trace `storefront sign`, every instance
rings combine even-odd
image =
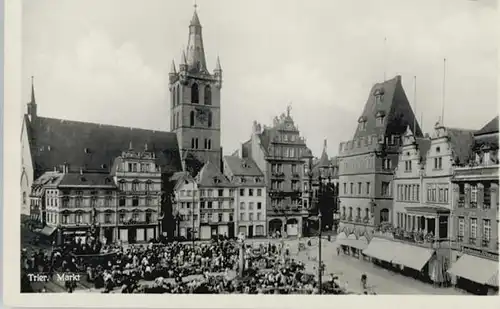
[[[499,258],[498,254],[497,254],[483,250],[470,247],[462,246],[462,252],[472,255],[485,258],[496,261],[500,260],[499,259]]]

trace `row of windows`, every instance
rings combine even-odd
[[[201,209],[229,209],[233,208],[235,202],[231,201],[221,202],[216,202],[210,201],[206,202],[202,201],[200,204]],[[191,209],[191,205],[194,205],[195,210],[196,209],[198,205],[198,203],[194,202],[195,203],[189,202],[180,202],[179,204],[181,209]]]
[[[274,198],[272,199],[271,200],[271,206],[274,208],[280,208],[284,207],[285,203],[285,200],[281,198]],[[289,206],[296,207],[301,207],[302,205],[302,200],[300,199],[292,198],[291,201],[291,205]]]
[[[491,239],[491,233],[492,229],[491,224],[491,219],[482,219],[482,234],[481,236],[483,240],[490,241]],[[469,237],[473,239],[479,238],[478,231],[478,218],[470,218],[469,223]],[[464,217],[458,217],[458,236],[462,238],[465,236],[465,231],[466,221]]]
[[[199,149],[199,139],[197,138],[192,138],[191,141],[191,148],[194,149]],[[204,148],[202,149],[212,149],[212,146],[211,139],[206,139],[205,137],[204,142]]]
[[[239,195],[242,196],[262,196],[263,189],[246,188],[242,188],[240,189],[239,190]],[[217,197],[224,197],[225,190],[223,189],[213,190],[214,189],[209,189],[207,190],[200,190],[201,196],[203,197],[207,196],[208,197],[213,197],[215,192],[216,194],[217,192]],[[180,192],[180,196],[183,197],[187,196],[189,197],[193,195],[193,191],[191,190],[181,190]],[[234,195],[234,191],[235,190],[231,189],[228,192],[228,197],[233,197]],[[256,182],[260,182],[261,180],[260,178],[256,178]],[[195,190],[194,196],[195,195],[196,196],[197,195]]]
[[[203,213],[205,214],[201,214],[201,221],[204,222],[221,222],[225,221],[232,222],[234,221],[234,215],[230,212],[224,221],[224,214],[220,213],[211,213],[213,214]],[[196,214],[183,214],[179,215],[179,221],[185,221],[194,223],[194,225],[198,225],[198,215]]]
[[[362,195],[363,193],[363,188],[364,186],[364,194],[369,195],[371,186],[370,182],[366,182],[363,186],[362,182],[358,182],[355,190],[355,184],[351,182],[347,187],[348,183],[343,183],[343,188],[344,194],[349,194],[353,195],[357,194],[358,195]],[[349,187],[349,192],[348,190]]]
[[[191,87],[191,103],[198,104],[199,102],[200,92],[199,87],[197,83],[194,83]],[[176,85],[178,86],[174,88],[173,87],[172,96],[173,105],[176,106],[181,104],[181,90],[179,85]],[[209,85],[205,85],[204,90],[204,104],[207,105],[212,105],[212,93],[211,88]]]
[[[150,191],[154,190],[153,182],[149,179],[144,182],[140,182],[139,180],[134,180],[131,182],[127,182],[126,180],[122,179],[118,182],[119,189],[122,191],[129,191],[127,190],[136,191]]]
[[[272,163],[271,168],[272,173],[283,173],[283,164],[273,164]],[[299,165],[293,164],[291,166],[291,173],[293,174],[297,174],[299,173],[298,166]],[[304,167],[305,168],[306,168],[305,164]]]
[[[157,168],[156,164],[152,163],[125,163],[124,161],[123,165],[126,173],[127,172],[144,172],[142,173],[150,172],[154,172],[158,169]]]
[[[90,216],[80,213],[72,215],[65,214],[61,215],[61,224],[88,224],[92,223]],[[152,212],[148,212],[150,211],[144,213],[134,212],[130,215],[128,220],[131,220],[137,222],[145,221],[147,223],[152,223]],[[53,213],[48,213],[47,219],[48,223],[57,224],[58,215]],[[114,215],[110,213],[104,213],[104,223],[108,224],[112,223]],[[127,217],[125,213],[118,213],[118,222],[123,223],[126,221]]]
[[[491,209],[491,192],[492,188],[490,183],[483,183],[483,190],[480,191],[477,184],[470,185],[469,198],[469,203],[466,207],[476,208],[479,198],[482,197],[483,203],[483,209]],[[461,183],[459,186],[459,196],[458,207],[462,207],[466,206],[465,203],[465,184]],[[497,198],[497,207],[499,202]]]
[[[406,201],[417,202],[419,201],[420,189],[420,185],[418,184],[410,184],[406,185],[397,185],[397,189],[398,195],[397,197],[399,201]]]
[[[243,221],[253,221],[254,219],[254,214],[252,213],[240,213],[240,220]],[[256,216],[256,220],[258,221],[262,220],[262,215],[261,213],[257,213]]]
[[[302,157],[303,152],[303,148],[284,147],[280,147],[278,146],[273,148],[273,155],[278,157],[293,158],[298,158]]]
[[[66,197],[62,198],[62,208],[77,207],[96,207],[99,205],[106,207],[110,207],[114,206],[113,199],[112,197],[105,197],[102,203],[98,203],[98,198],[93,198],[89,199],[89,203],[85,202],[85,201],[82,197],[76,196],[78,197],[72,198]],[[147,195],[144,199],[142,199],[136,196],[129,198],[123,196],[118,198],[118,205],[122,207],[125,206],[142,206],[155,206],[152,204],[158,201]],[[55,200],[55,204],[50,206],[57,206],[57,200]],[[144,203],[140,203],[141,199]]]
[[[430,185],[427,185],[427,202],[444,203],[448,203],[449,199],[449,190],[448,188],[433,184],[428,184]]]
[[[254,210],[254,202],[249,202],[248,205],[248,210]],[[245,202],[240,202],[240,210],[246,210],[246,206]],[[261,210],[262,208],[262,204],[261,202],[257,202],[257,210]]]

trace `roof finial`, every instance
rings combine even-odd
[[[148,144],[146,141],[144,148],[145,152],[149,151],[148,150]]]
[[[198,1],[194,0],[194,8],[196,12],[198,6],[197,3],[197,2]]]
[[[292,103],[291,101],[287,107],[287,116],[290,117],[290,113],[292,108]]]
[[[327,139],[324,139],[324,151],[328,150],[327,149]]]
[[[129,143],[129,150],[133,150],[133,145],[131,140]]]

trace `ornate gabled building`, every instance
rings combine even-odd
[[[247,237],[262,237],[267,234],[266,221],[266,206],[267,192],[264,179],[264,175],[253,160],[249,158],[241,158],[237,156],[225,156],[223,159],[224,173],[230,182],[235,186],[236,192],[234,214],[238,234],[243,234]]]
[[[456,245],[452,260],[453,264],[449,271],[453,278],[453,282],[458,286],[477,294],[498,293],[498,252],[499,248],[498,229],[499,219],[498,215],[500,202],[499,197],[498,184],[499,176],[498,172],[499,164],[498,152],[499,138],[499,131],[498,127],[499,117],[497,116],[474,134],[471,150],[473,151],[470,162],[463,161],[455,167],[452,179],[452,195],[450,199],[452,203],[452,223],[451,238],[455,241]]]
[[[298,236],[302,235],[305,219],[308,215],[307,211],[302,205],[302,188],[304,156],[307,148],[304,139],[301,135],[290,114],[290,106],[286,112],[274,118],[273,127],[262,126],[254,121],[251,139],[242,145],[242,158],[251,158],[265,175],[268,195],[267,202],[267,222],[269,235],[278,232],[283,235]]]
[[[187,48],[182,53],[178,69],[173,61],[169,75],[171,131],[176,134],[185,170],[189,170],[193,175],[197,174],[202,166],[209,160],[220,170],[222,153],[220,134],[221,130],[221,104],[220,95],[222,84],[222,70],[218,57],[212,74],[208,71],[203,43],[202,28],[196,9],[195,10],[189,26],[189,35]]]
[[[218,167],[209,160],[203,167],[195,178],[200,195],[200,218],[199,239],[208,239],[218,235],[230,237],[235,237],[235,221],[234,217],[235,199],[235,187],[218,168]]]
[[[393,173],[398,161],[398,155],[401,144],[401,138],[409,126],[416,137],[421,137],[422,133],[403,88],[400,75],[392,79],[375,85],[370,91],[367,102],[361,115],[358,119],[358,125],[352,140],[340,143],[338,160],[339,168],[339,193],[341,217],[338,233],[353,234],[355,238],[366,234],[369,238],[375,227],[381,223],[391,221],[392,200],[393,196],[392,187]]]
[[[148,149],[148,145],[146,143],[143,149],[134,149],[131,142],[129,148],[125,150],[115,159],[110,173],[113,178],[114,182],[118,187],[118,194],[117,198],[118,202],[117,209],[108,211],[109,212],[117,212],[114,216],[116,217],[115,228],[107,227],[106,230],[113,230],[118,236],[114,238],[123,242],[130,243],[149,241],[151,239],[158,239],[162,233],[160,221],[163,219],[164,215],[160,206],[162,186],[162,176],[160,168],[156,162],[156,154]]]

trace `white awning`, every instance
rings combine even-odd
[[[449,273],[481,284],[486,284],[496,286],[498,286],[498,275],[499,267],[498,262],[466,254],[463,254],[459,259],[459,260],[452,265],[451,269],[448,270]]]
[[[388,262],[391,262],[394,258],[396,252],[395,247],[391,241],[385,239],[374,237],[368,245],[368,246],[363,252],[363,254],[370,256],[374,258]]]
[[[396,254],[392,262],[410,268],[420,271],[430,259],[434,253],[434,250],[417,246],[402,243],[394,242]]]
[[[50,236],[55,232],[56,228],[57,227],[46,226],[39,232],[42,234],[46,236]]]

